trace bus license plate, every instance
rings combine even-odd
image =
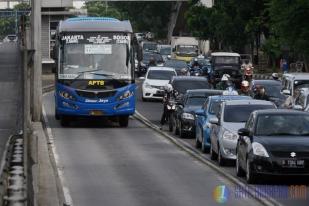
[[[99,110],[92,110],[91,112],[90,110],[90,115],[93,116],[102,116],[103,114],[103,112]]]

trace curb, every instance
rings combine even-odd
[[[43,126],[46,136],[48,144],[49,154],[48,154],[50,158],[52,165],[56,178],[56,183],[59,197],[61,197],[60,200],[60,205],[67,206],[73,206],[72,198],[71,198],[70,194],[69,189],[66,185],[64,178],[63,172],[60,166],[59,161],[59,157],[57,154],[56,148],[54,142],[54,138],[52,134],[51,128],[47,125],[49,125],[47,117],[44,106],[42,108],[42,117],[43,115],[42,122]],[[53,90],[53,85],[52,86],[47,88],[52,88],[51,90]],[[47,93],[49,92],[45,92],[43,93]]]
[[[192,147],[184,142],[183,142],[163,131],[156,125],[155,125],[137,111],[136,111],[134,115],[135,120],[136,119],[147,126],[163,136],[173,143],[178,147],[186,152],[190,155],[217,172],[236,185],[242,188],[245,188],[249,195],[254,199],[260,203],[265,206],[282,206],[282,204],[281,204],[271,197],[266,199],[267,198],[262,198],[262,196],[267,196],[267,194],[263,193],[257,193],[253,186],[250,186],[243,183],[237,178],[232,175],[227,173],[224,171],[218,166],[198,153],[198,151],[193,149]]]

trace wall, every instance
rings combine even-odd
[[[42,7],[45,8],[53,8],[68,7],[73,7],[73,0],[41,0],[42,2]]]

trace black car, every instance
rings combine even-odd
[[[171,80],[170,79],[170,84],[172,85],[176,99],[177,101],[181,101],[184,95],[187,91],[187,90],[202,89],[211,89],[211,85],[208,82],[207,78],[203,77],[187,76],[173,76]]]
[[[262,110],[254,111],[250,116],[246,124],[245,128],[238,130],[239,137],[236,151],[236,172],[238,176],[246,175],[246,179],[248,183],[253,183],[257,181],[261,175],[309,175],[309,115],[305,112],[280,109],[278,110]]]
[[[210,96],[217,95],[222,95],[223,91],[222,90],[202,89],[198,89],[194,90],[187,90],[187,91],[182,100],[178,105],[176,109],[175,120],[175,135],[180,134],[180,138],[189,137],[195,138],[195,115],[194,111],[201,108],[206,99]]]
[[[139,75],[145,74],[147,72],[149,65],[151,59],[154,59],[157,66],[162,66],[163,64],[163,59],[161,55],[157,53],[149,52],[143,52],[143,58],[141,62],[139,63],[138,67],[138,71]]]
[[[181,72],[182,69],[186,69],[184,70],[188,71],[188,66],[186,62],[181,60],[173,59],[168,59],[170,60],[166,60],[164,64],[165,67],[170,67],[175,69],[177,73],[178,77],[180,75],[182,75]]]
[[[197,61],[200,66],[201,71],[202,69],[202,75],[206,76],[207,75],[210,73],[211,73],[211,68],[210,59],[206,58],[192,58],[192,59],[189,64],[188,66],[191,68],[193,68],[194,61],[197,60]]]
[[[275,80],[252,80],[251,89],[252,93],[252,97],[254,97],[255,94],[254,91],[257,85],[263,86],[265,89],[266,93],[271,101],[276,104],[276,105],[279,109],[285,101],[286,99],[285,94],[284,96],[281,92],[282,85],[281,81]]]

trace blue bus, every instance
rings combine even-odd
[[[68,126],[73,119],[80,117],[109,117],[117,120],[121,127],[128,127],[129,116],[134,114],[135,110],[135,92],[134,65],[133,34],[132,27],[129,21],[121,21],[113,18],[103,17],[79,17],[68,19],[59,23],[56,34],[56,41],[53,53],[55,61],[55,118],[61,121],[61,126]]]

